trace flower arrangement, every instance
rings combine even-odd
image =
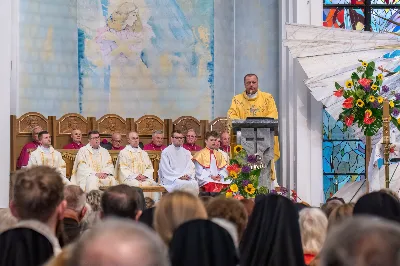
[[[300,199],[302,198],[298,197],[297,193],[295,190],[291,190],[289,195],[289,191],[287,188],[283,187],[276,187],[275,189],[270,191],[271,194],[275,194],[280,195],[287,197],[290,196],[290,200],[295,203],[305,203]],[[306,204],[308,205],[307,202]]]
[[[269,190],[265,187],[259,187],[258,182],[261,171],[264,166],[261,160],[261,157],[257,155],[248,155],[241,145],[238,145],[233,148],[234,155],[230,162],[229,166],[227,168],[229,176],[227,178],[231,180],[231,184],[226,189],[222,191],[228,199],[229,198],[233,197],[237,199],[249,198],[253,198],[259,194],[266,194]]]
[[[336,91],[334,91],[334,96],[339,97],[344,97],[345,99],[342,105],[343,109],[339,116],[339,120],[344,122],[346,128],[356,124],[361,128],[365,136],[372,136],[376,134],[378,130],[382,128],[383,102],[386,98],[389,101],[391,120],[393,124],[399,128],[400,120],[399,116],[400,112],[400,93],[396,93],[387,86],[386,85],[382,86],[384,77],[383,74],[384,69],[380,67],[377,69],[383,72],[376,75],[373,73],[376,71],[374,60],[368,63],[364,61],[358,60],[361,64],[356,71],[352,73],[351,78],[345,82],[344,87],[338,83],[335,83]]]

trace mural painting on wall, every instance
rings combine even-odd
[[[116,113],[123,117],[140,116],[146,114],[153,114],[162,118],[186,115],[207,119],[211,118],[214,68],[214,17],[213,0],[158,0],[154,1],[144,0],[78,0],[78,38],[79,102],[80,113],[97,116],[107,113]]]

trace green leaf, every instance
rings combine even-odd
[[[351,76],[352,81],[353,80],[357,80],[358,81],[360,79],[357,73],[353,72]]]
[[[335,87],[338,91],[341,87],[342,88],[342,86],[340,86],[340,84],[336,82],[335,83]]]
[[[364,90],[360,89],[358,89],[357,91],[356,89],[356,94],[359,98],[363,98],[365,95],[366,94]]]
[[[375,63],[376,62],[373,61],[369,62],[367,68],[371,68],[373,71],[375,68]]]

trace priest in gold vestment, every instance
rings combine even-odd
[[[278,113],[276,105],[273,97],[270,93],[263,92],[258,89],[258,79],[257,75],[253,74],[247,74],[244,78],[245,91],[240,94],[236,95],[232,100],[232,104],[228,111],[227,116],[230,119],[245,119],[249,117],[268,117],[278,119]],[[271,178],[277,186],[275,179],[275,169],[274,162],[280,158],[280,154],[278,137],[275,135],[274,144],[274,159],[271,166]]]

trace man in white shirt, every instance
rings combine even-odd
[[[88,133],[89,143],[80,149],[79,150],[74,163],[71,179],[72,184],[78,185],[86,192],[99,189],[100,186],[112,186],[118,184],[113,176],[114,168],[111,157],[108,151],[100,146],[100,136],[98,131],[91,131]]]
[[[50,134],[46,131],[41,131],[38,135],[38,139],[40,144],[35,151],[31,152],[28,163],[27,167],[38,166],[42,165],[51,167],[56,169],[60,174],[62,178],[64,184],[68,184],[72,183],[66,178],[66,164],[62,157],[61,153],[55,150],[51,145],[51,138]]]
[[[157,186],[157,183],[154,181],[153,176],[154,170],[150,159],[147,152],[143,151],[139,146],[139,137],[137,133],[132,131],[128,133],[128,145],[124,149],[120,151],[116,165],[115,170],[115,176],[120,184],[126,184],[130,186],[142,187],[143,186]],[[147,192],[143,194],[145,197],[149,197],[156,201],[160,198],[159,193],[151,193]]]
[[[159,176],[161,185],[165,187],[168,192],[171,192],[175,190],[184,190],[192,193],[197,196],[199,193],[199,187],[197,182],[195,178],[195,169],[191,153],[183,147],[184,137],[181,131],[177,130],[172,132],[171,140],[172,144],[170,145],[162,151],[158,174]]]
[[[217,145],[218,133],[214,131],[205,133],[205,138],[206,148],[203,149],[195,154],[193,158],[194,164],[195,164],[196,178],[200,187],[206,192],[219,192],[228,185],[230,184],[230,180],[224,180],[228,175],[226,167],[227,167],[227,163],[224,158],[222,154],[216,149]]]

